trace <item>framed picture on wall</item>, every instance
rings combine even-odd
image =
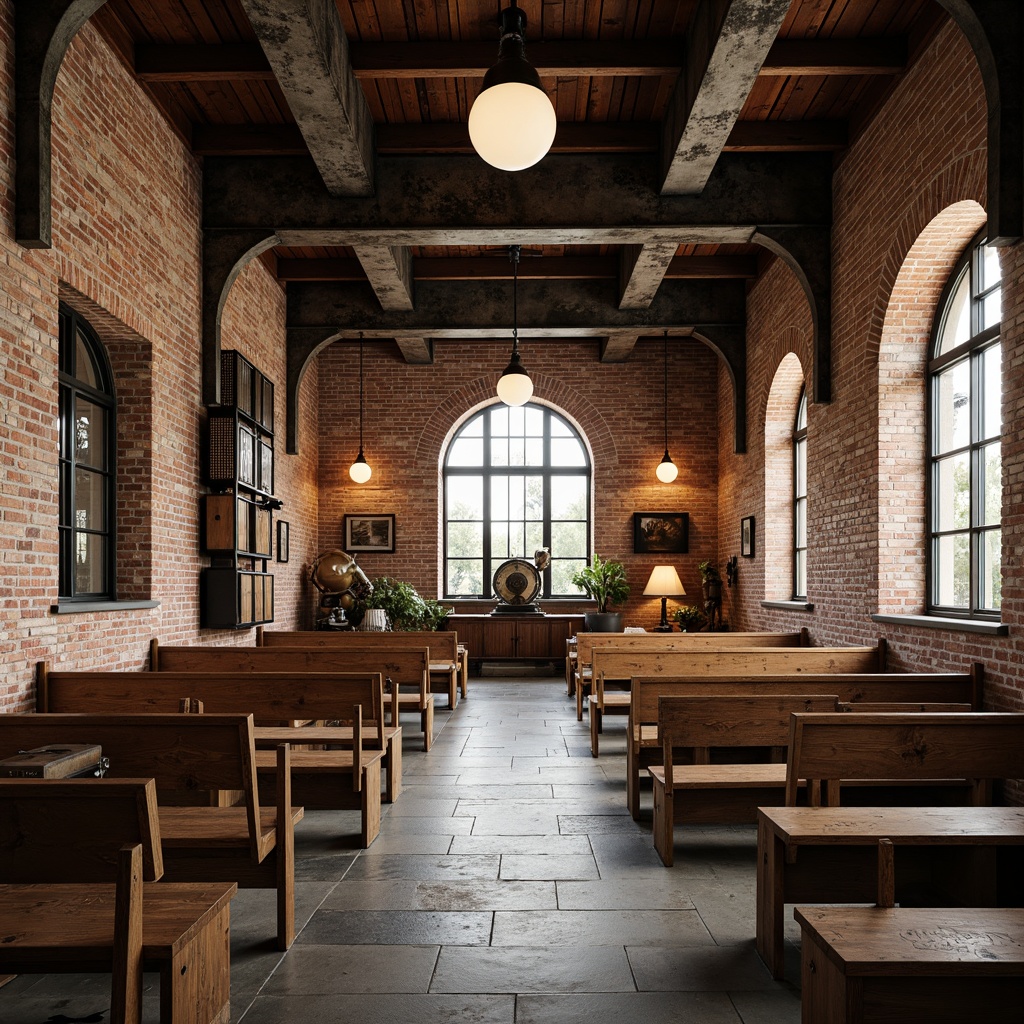
[[[748,516],[741,519],[741,555],[744,557],[754,557],[755,551],[755,516]]]
[[[284,563],[289,562],[289,552],[290,526],[288,522],[279,520],[277,524],[277,542],[276,561]]]
[[[343,520],[343,549],[349,553],[369,552],[374,553],[393,553],[395,549],[395,514],[367,514],[365,515],[344,515]]]
[[[686,553],[688,549],[688,513],[654,512],[656,513],[634,513],[633,519],[634,553]]]

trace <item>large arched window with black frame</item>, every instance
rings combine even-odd
[[[929,366],[930,435],[929,510],[930,529],[929,584],[929,610],[934,614],[997,619],[1001,609],[1001,515],[1002,493],[1001,452],[1001,276],[998,252],[979,236],[972,241],[950,279],[939,308]]]
[[[59,312],[59,588],[60,601],[115,600],[115,484],[116,404],[112,373],[106,351],[88,323],[70,308],[61,305]]]
[[[798,404],[793,436],[793,523],[794,527],[793,568],[793,599],[806,600],[807,591],[807,398],[806,389],[802,389]]]
[[[531,403],[521,407],[492,405],[468,419],[451,440],[444,461],[445,597],[491,596],[493,573],[504,560],[518,556],[531,560],[539,548],[550,548],[551,565],[543,574],[542,597],[580,596],[569,580],[572,573],[589,562],[591,464],[585,443],[567,420],[548,407]]]

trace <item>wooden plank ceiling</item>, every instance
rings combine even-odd
[[[942,22],[943,12],[932,0],[794,0],[725,145],[725,150],[841,152],[863,127]],[[306,144],[239,0],[109,0],[92,19],[171,124],[198,156],[306,154]],[[521,0],[528,21],[526,51],[556,109],[559,125],[553,152],[658,152],[661,120],[671,100],[697,0]],[[465,124],[484,73],[497,56],[497,0],[334,0],[350,47],[352,66],[372,116],[378,154],[471,153]],[[520,275],[555,279],[614,278],[620,273],[618,246],[578,244],[524,251]],[[507,253],[494,248],[425,246],[411,248],[413,279],[446,280],[512,276]],[[751,278],[768,256],[755,245],[683,246],[668,265],[667,277]],[[366,280],[356,252],[343,248],[277,248],[274,263],[282,280]]]

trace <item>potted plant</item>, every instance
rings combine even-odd
[[[417,630],[421,627],[426,611],[426,606],[423,599],[411,584],[386,577],[379,577],[372,581],[373,592],[360,603],[363,612],[370,609],[382,609],[385,613],[388,630],[408,631]]]
[[[692,605],[684,605],[676,609],[673,616],[675,620],[679,623],[681,630],[685,632],[698,632],[706,620],[706,616],[702,610],[696,606]]]
[[[624,565],[620,562],[613,560],[602,561],[599,555],[595,553],[591,564],[575,571],[571,577],[571,583],[597,602],[597,612],[586,612],[586,627],[591,632],[622,632],[622,613],[609,611],[610,607],[625,602],[630,592]]]

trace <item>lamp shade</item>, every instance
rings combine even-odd
[[[643,593],[647,596],[670,597],[685,596],[685,591],[675,567],[670,565],[655,566]]]
[[[350,467],[349,471],[350,477],[355,483],[365,483],[372,477],[372,469],[366,461],[361,449],[356,459]]]
[[[678,474],[678,468],[674,463],[666,450],[663,460],[659,464],[656,469],[656,475],[659,481],[663,483],[670,483],[674,481]]]
[[[532,396],[534,388],[533,383],[526,370],[522,365],[518,352],[514,352],[510,363],[499,379],[496,389],[498,396],[504,404],[515,407],[525,405]]]
[[[551,101],[543,90],[533,84],[511,81],[487,87],[479,94],[470,111],[468,126],[472,145],[483,160],[496,168],[507,171],[523,170],[539,162],[549,151],[556,133],[556,116]]]

